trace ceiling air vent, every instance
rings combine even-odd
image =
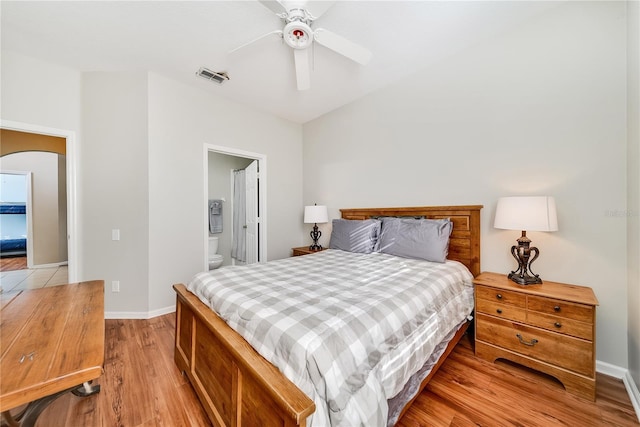
[[[226,72],[216,72],[208,69],[202,66],[196,73],[196,75],[202,78],[216,82],[220,84],[230,79]]]

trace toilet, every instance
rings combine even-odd
[[[223,255],[217,254],[219,237],[213,237],[209,237],[208,255],[208,259],[209,269],[210,270],[216,269],[222,265],[223,261]]]

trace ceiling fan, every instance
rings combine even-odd
[[[310,88],[310,80],[309,49],[315,42],[362,65],[367,65],[372,55],[370,51],[363,47],[346,39],[339,35],[323,28],[312,28],[312,24],[334,3],[330,1],[314,2],[316,14],[314,16],[307,7],[311,2],[272,0],[259,0],[259,2],[283,20],[285,24],[283,30],[274,30],[236,48],[228,53],[232,53],[257,41],[272,35],[277,35],[282,38],[285,43],[293,49],[297,83],[298,90],[306,90]]]

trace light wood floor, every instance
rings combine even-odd
[[[0,271],[12,271],[16,270],[27,269],[27,260],[26,255],[22,257],[4,257],[0,258]]]
[[[639,426],[627,394],[621,381],[601,375],[597,376],[597,398],[595,403],[568,395],[559,383],[549,377],[518,367],[503,363],[490,364],[475,358],[468,338],[464,337],[424,391],[401,420],[398,426],[457,426],[525,426],[529,427],[568,426]],[[43,412],[36,427],[82,426],[105,426],[142,427],[161,426],[209,426],[208,421],[192,389],[173,364],[174,315],[170,314],[149,320],[106,320],[105,371],[99,382],[102,388],[99,394],[82,399],[71,395],[62,396]]]

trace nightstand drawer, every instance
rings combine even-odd
[[[523,322],[526,321],[526,313],[525,309],[510,305],[500,303],[483,299],[478,299],[476,302],[476,311],[479,313],[484,313],[499,317],[506,319]]]
[[[535,311],[552,315],[580,321],[593,323],[595,308],[592,306],[585,305],[547,298],[534,296],[528,296],[527,308],[531,311]]]
[[[553,316],[547,314],[530,311],[527,316],[527,323],[533,326],[539,327],[564,334],[573,336],[591,341],[593,340],[593,325],[590,323],[586,323],[570,319]]]
[[[319,252],[320,252],[325,249],[324,248],[319,250],[312,250],[307,246],[303,246],[305,247],[300,247],[292,248],[292,256],[300,256],[312,254]]]
[[[594,376],[593,351],[593,346],[592,342],[552,332],[489,316],[479,313],[477,317],[476,328],[476,339],[507,349],[526,356],[558,366],[589,377]]]
[[[480,285],[476,285],[475,289],[476,293],[476,298],[491,301],[498,302],[524,308],[526,307],[526,296],[520,293],[488,287]]]

